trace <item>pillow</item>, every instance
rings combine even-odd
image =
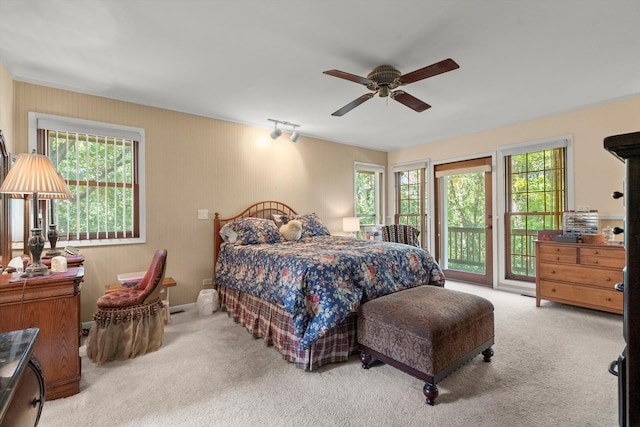
[[[285,225],[284,219],[286,218],[284,215],[280,214],[272,214],[272,216],[273,220],[278,228],[280,228],[284,223]]]
[[[231,227],[233,231],[237,233],[236,245],[244,245],[268,243],[277,243],[282,242],[282,237],[278,229],[272,220],[259,218],[244,218],[233,221]]]
[[[302,224],[302,233],[301,238],[328,235],[330,235],[330,233],[326,226],[320,220],[314,212],[310,214],[305,214],[288,217],[288,220],[299,220]]]
[[[300,240],[302,233],[302,223],[298,220],[291,220],[286,224],[282,225],[279,229],[280,233],[281,233],[285,240],[290,241]]]
[[[232,225],[232,223],[226,223],[221,229],[219,233],[224,242],[229,243],[235,243],[237,239],[237,233],[233,230]]]

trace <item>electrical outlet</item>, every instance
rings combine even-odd
[[[204,209],[198,209],[197,214],[197,215],[198,220],[207,220],[209,215],[209,214],[208,210]]]
[[[211,278],[207,278],[209,279],[203,279],[202,284],[204,286],[209,286],[213,284],[213,279]]]

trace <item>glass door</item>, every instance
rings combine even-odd
[[[436,256],[447,278],[490,286],[493,286],[492,235],[492,224],[491,157],[483,158],[438,165],[434,167],[436,182],[435,188],[436,218]]]

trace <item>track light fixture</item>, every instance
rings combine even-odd
[[[288,122],[289,121],[283,121],[269,118],[268,120],[274,122],[275,126],[274,131],[272,131],[270,135],[273,140],[278,139],[282,134],[282,130],[278,128],[278,124],[291,127],[291,133],[290,140],[295,143],[299,138],[301,136],[300,132],[295,129],[298,127],[300,127],[300,125]]]
[[[295,143],[296,143],[300,136],[300,132],[296,130],[296,127],[298,127],[298,125],[292,125],[293,129],[293,131],[290,137],[290,140]]]
[[[282,132],[281,130],[277,128],[277,124],[276,123],[276,127],[274,130],[270,135],[273,140],[275,140],[281,136]]]

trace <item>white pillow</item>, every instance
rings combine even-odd
[[[283,215],[281,214],[272,214],[272,218],[278,228],[280,228],[283,224]]]
[[[235,243],[237,239],[237,234],[232,228],[232,223],[226,223],[221,229],[219,233],[225,243]]]

